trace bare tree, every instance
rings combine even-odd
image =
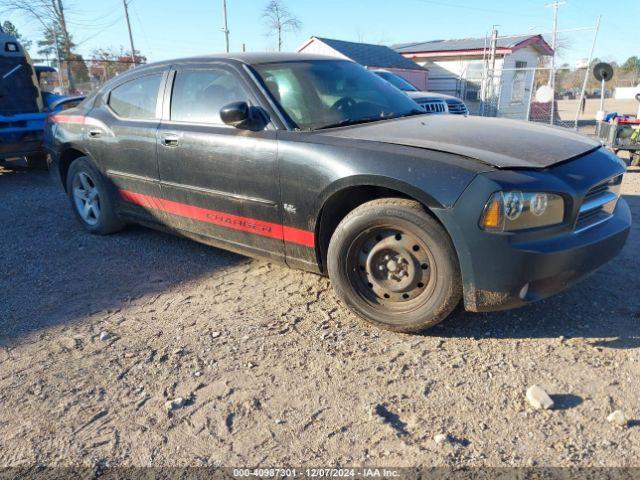
[[[282,0],[270,0],[263,11],[263,16],[265,23],[269,30],[269,35],[277,35],[278,43],[278,51],[282,51],[283,35],[286,32],[291,32],[298,31],[302,25],[299,19],[292,14]]]
[[[68,29],[63,0],[0,0],[0,7],[7,11],[19,12],[26,15],[39,22],[44,28],[47,33],[59,29],[64,44],[58,47],[61,50],[66,58],[70,58],[72,46],[71,36]],[[74,84],[69,63],[67,61],[67,74],[69,81],[69,86],[70,90],[74,90]]]

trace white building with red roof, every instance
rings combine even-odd
[[[398,53],[430,70],[428,90],[456,96],[465,100],[472,113],[477,113],[480,108],[480,99],[483,77],[483,73],[493,70],[493,83],[489,89],[491,93],[491,107],[499,112],[500,116],[522,119],[526,118],[531,98],[535,69],[540,66],[542,57],[553,55],[553,50],[541,35],[524,35],[497,37],[495,48],[495,62],[489,60],[492,51],[490,38],[472,38],[452,40],[439,40],[398,44],[390,46]]]

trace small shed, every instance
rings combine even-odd
[[[428,70],[390,48],[386,46],[331,39],[312,36],[296,50],[300,53],[310,53],[330,56],[352,60],[370,69],[384,69],[397,74],[411,83],[421,90],[426,90],[428,79]]]

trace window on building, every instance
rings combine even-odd
[[[215,124],[223,124],[219,115],[222,107],[234,102],[249,100],[249,96],[237,77],[228,71],[217,70],[183,70],[178,72],[174,84],[171,105],[171,120],[183,122]]]
[[[515,66],[516,70],[514,71],[512,83],[511,96],[511,103],[523,103],[525,99],[525,88],[527,72],[527,62],[523,61],[516,61]]]
[[[156,107],[158,92],[161,81],[161,74],[141,77],[123,84],[112,90],[109,97],[109,106],[118,116],[129,119],[146,120],[152,120],[156,118]]]

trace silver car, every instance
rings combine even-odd
[[[436,114],[445,113],[463,115],[467,115],[469,112],[464,102],[456,97],[449,95],[426,91],[419,91],[416,87],[406,80],[398,75],[386,70],[373,70],[371,71],[404,92],[424,109],[428,112]]]

